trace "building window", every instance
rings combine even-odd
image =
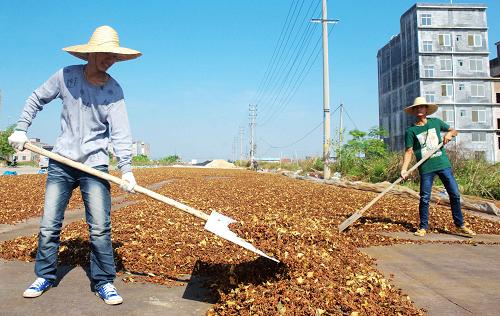
[[[425,93],[425,96],[424,94],[426,101],[426,102],[431,103],[435,103],[435,97],[434,93]]]
[[[486,133],[484,132],[472,132],[472,142],[485,142],[486,140]]]
[[[439,33],[438,38],[439,45],[446,46],[451,46],[451,35],[449,34],[440,34]]]
[[[431,26],[432,24],[432,18],[431,14],[427,14],[427,13],[425,14],[421,14],[421,25],[424,26]]]
[[[486,113],[485,109],[481,108],[473,108],[472,111],[472,122],[475,123],[485,123],[486,121]]]
[[[456,40],[457,42],[461,41],[462,37],[462,35],[458,34],[460,35],[456,35]]]
[[[462,59],[459,59],[458,61],[458,65],[461,66],[463,66],[464,62]]]
[[[453,110],[443,110],[442,113],[442,117],[443,121],[449,123],[454,123]]]
[[[424,66],[424,77],[434,77],[434,66]]]
[[[470,71],[479,72],[483,71],[483,62],[481,58],[471,58],[469,61]]]
[[[441,96],[452,96],[453,94],[453,87],[451,83],[442,83],[441,86]]]
[[[423,51],[426,52],[432,52],[432,41],[423,41]]]
[[[472,83],[471,86],[471,97],[484,97],[485,95],[485,89],[484,84],[480,83]]]
[[[451,58],[444,57],[440,59],[440,69],[443,71],[452,71],[452,62]]]
[[[21,161],[26,161],[26,159],[27,161],[26,156],[22,156],[21,159]]]
[[[481,47],[482,45],[482,36],[479,34],[469,34],[468,37],[468,45],[471,47]]]
[[[458,90],[462,91],[465,90],[465,84],[463,83],[459,83],[458,86]]]
[[[460,110],[460,116],[462,117],[466,117],[466,110]]]

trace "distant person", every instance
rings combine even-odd
[[[437,148],[442,141],[446,145],[458,132],[447,124],[437,118],[428,118],[427,116],[437,112],[438,106],[434,104],[427,103],[425,97],[417,97],[412,105],[408,106],[403,110],[408,114],[415,115],[417,122],[406,130],[405,141],[406,150],[404,155],[401,175],[404,179],[408,178],[407,169],[414,153],[417,159],[420,160],[429,152]],[[473,231],[465,226],[461,209],[460,200],[460,194],[457,183],[453,175],[451,168],[451,164],[443,147],[419,167],[420,179],[420,200],[419,209],[420,221],[419,228],[414,234],[421,237],[425,236],[428,229],[428,219],[429,205],[433,182],[436,175],[441,179],[449,196],[454,223],[456,227],[456,233],[467,236],[472,236],[476,235]],[[441,132],[447,132],[441,140]]]
[[[122,89],[116,80],[106,72],[115,62],[129,60],[141,56],[140,52],[120,46],[117,32],[109,26],[101,26],[96,29],[87,44],[73,46],[62,49],[77,57],[88,62],[84,65],[75,65],[66,67],[58,71],[33,93],[26,102],[15,131],[8,139],[10,144],[21,151],[28,140],[26,132],[38,112],[48,103],[59,97],[63,104],[61,116],[61,132],[56,142],[53,152],[101,171],[108,172],[109,158],[107,148],[110,141],[118,160],[118,166],[122,174],[122,179],[129,183],[121,188],[131,193],[136,183],[131,167],[132,150],[132,139]],[[74,188],[80,186],[86,212],[86,219],[89,226],[91,248],[90,257],[90,274],[97,295],[103,299],[106,304],[119,304],[123,301],[113,284],[116,275],[111,236],[110,208],[111,203],[109,182],[88,174],[50,159],[46,186],[44,211],[41,222],[35,267],[36,281],[23,293],[24,297],[37,297],[52,286],[56,280],[57,258],[60,241],[60,234],[65,210]]]

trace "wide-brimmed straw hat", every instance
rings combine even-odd
[[[119,62],[136,58],[143,54],[139,51],[124,47],[120,47],[118,34],[112,27],[104,25],[99,27],[95,30],[87,44],[77,45],[63,48],[63,50],[83,60],[88,60],[88,53],[115,53]]]
[[[426,105],[427,107],[427,115],[430,115],[434,113],[438,110],[438,105],[430,103],[426,101],[425,97],[416,97],[413,104],[405,108],[404,111],[408,114],[414,114],[414,108],[421,105]]]

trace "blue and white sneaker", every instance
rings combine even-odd
[[[44,292],[50,288],[53,284],[52,282],[43,278],[37,278],[33,284],[27,289],[24,291],[23,296],[26,298],[32,298],[40,296]]]
[[[112,283],[107,283],[98,288],[95,294],[99,297],[103,299],[106,304],[110,305],[114,305],[121,304],[123,301],[122,297],[119,295],[115,287]]]

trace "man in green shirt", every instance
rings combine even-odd
[[[427,155],[427,153],[432,151],[438,147],[441,142],[446,144],[459,133],[447,124],[437,118],[427,118],[427,115],[431,115],[437,111],[438,105],[427,103],[424,97],[417,97],[413,104],[404,109],[407,114],[414,115],[417,119],[416,123],[408,128],[405,135],[405,146],[406,150],[404,155],[401,175],[404,179],[408,178],[407,169],[414,153],[418,161]],[[420,222],[419,228],[414,235],[424,237],[428,228],[428,212],[433,182],[436,175],[440,178],[448,193],[454,222],[457,234],[469,236],[473,236],[476,234],[470,229],[465,227],[460,202],[460,194],[457,183],[453,175],[450,162],[443,147],[419,166],[420,178],[420,202],[419,206]],[[441,132],[446,132],[442,140],[441,138]]]

